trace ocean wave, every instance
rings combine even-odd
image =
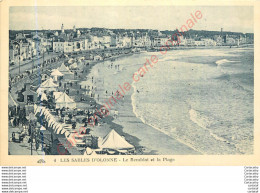
[[[144,124],[148,125],[157,130],[174,139],[192,149],[202,154],[206,154],[206,152],[200,151],[202,150],[196,148],[190,144],[180,138],[176,135],[174,135],[174,131],[175,133],[177,129],[176,127],[172,128],[170,128],[169,132],[165,130],[160,128],[152,123],[148,122],[141,116],[137,113],[137,106],[135,98],[136,92],[137,94],[137,89],[134,82],[133,81],[132,86],[134,90],[133,94],[131,96],[132,105],[133,109],[133,112],[137,118],[139,118]]]
[[[230,142],[223,138],[219,136],[218,136],[212,132],[209,128],[214,122],[214,119],[207,116],[201,113],[200,112],[193,109],[189,109],[191,110],[189,112],[191,121],[198,125],[200,127],[208,131],[210,135],[214,138],[219,141],[226,142],[230,144]]]
[[[193,109],[190,109],[189,113],[190,117],[190,119],[200,127],[204,129],[208,129],[206,128],[208,127],[212,124],[212,120],[204,115],[203,115],[197,111]]]
[[[219,65],[226,63],[233,62],[238,62],[236,61],[231,61],[226,59],[222,59],[215,62],[218,66]]]

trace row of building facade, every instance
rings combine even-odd
[[[119,33],[115,33],[111,30],[107,30],[106,33],[92,33],[89,31],[82,32],[74,27],[70,32],[65,32],[63,23],[60,31],[50,32],[51,31],[44,32],[32,32],[30,35],[22,33],[18,33],[14,39],[10,41],[9,60],[14,63],[18,61],[29,60],[36,56],[37,54],[40,55],[46,52],[67,53],[99,49],[116,48],[151,48],[165,46],[167,41],[169,46],[175,46],[168,42],[172,36],[164,34],[159,31],[154,35],[150,35],[146,32],[141,32]],[[197,37],[190,38],[192,37],[179,36],[178,46],[212,46],[233,45],[237,45],[249,43],[253,43],[252,40],[243,35],[236,36],[222,35],[224,36],[217,35],[211,38]]]

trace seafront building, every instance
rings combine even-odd
[[[10,64],[16,64],[20,61],[25,61],[30,60],[38,55],[40,56],[47,52],[50,53],[70,53],[84,51],[98,50],[103,50],[111,48],[136,48],[151,49],[155,47],[163,46],[172,36],[176,31],[171,32],[167,31],[162,32],[157,30],[112,30],[100,28],[84,29],[77,29],[75,25],[72,29],[65,30],[65,26],[62,24],[60,30],[56,31],[45,30],[43,31],[34,31],[30,33],[21,32],[10,35],[10,39],[9,60]],[[252,34],[247,34],[227,32],[219,31],[221,32],[210,32],[189,30],[189,31],[184,33],[183,36],[179,36],[179,46],[222,46],[226,45],[231,46],[254,43]]]

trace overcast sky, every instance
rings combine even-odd
[[[191,18],[190,14],[194,13],[199,9],[202,13],[202,18],[194,25],[193,29],[198,30],[210,30],[219,31],[221,27],[226,31],[243,32],[253,32],[253,7],[219,6],[210,7],[176,6],[164,6],[156,7],[152,6],[142,7],[105,7],[10,7],[10,30],[34,30],[49,29],[54,30],[60,29],[62,22],[66,29],[71,29],[75,24],[77,28],[106,27],[105,28],[147,29],[172,30],[179,28],[184,24],[186,24],[187,19]]]

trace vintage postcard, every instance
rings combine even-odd
[[[38,1],[4,0],[0,2],[1,14],[1,128],[1,165],[259,165],[260,161],[259,97],[257,66],[259,49],[259,12],[260,2],[248,2],[202,3],[198,2],[188,3],[142,1],[134,2],[107,1],[92,3],[85,1]]]

